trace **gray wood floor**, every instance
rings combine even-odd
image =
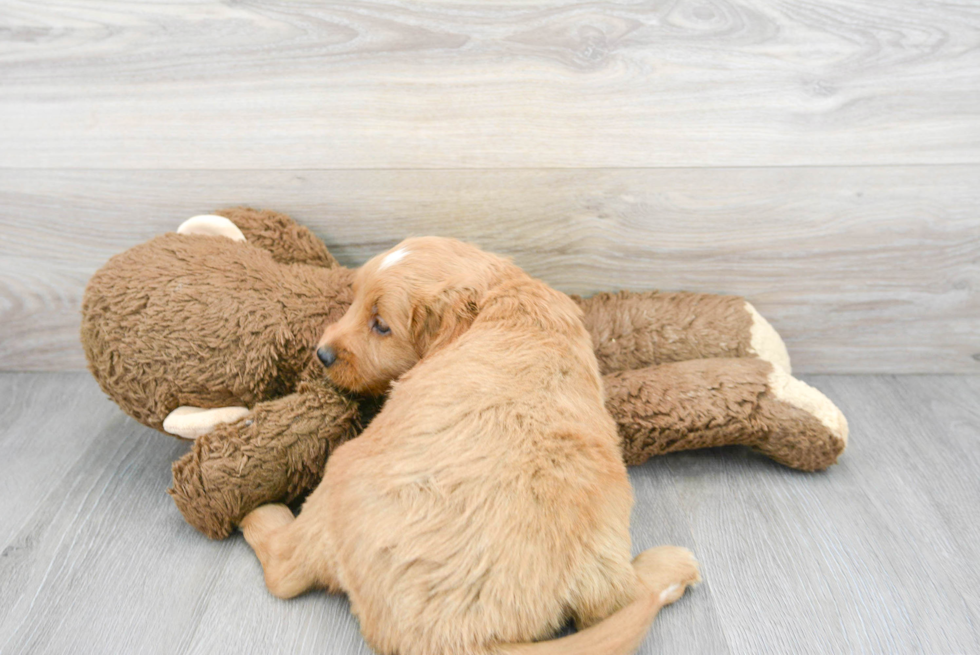
[[[827,393],[849,415],[852,444],[839,465],[822,474],[799,474],[738,448],[662,457],[632,471],[637,500],[632,524],[635,550],[669,542],[690,547],[701,560],[705,582],[659,616],[641,652],[681,654],[838,653],[980,653],[980,516],[980,376],[810,376],[807,380]],[[345,599],[316,592],[284,603],[264,590],[260,568],[244,541],[237,535],[223,542],[210,542],[185,525],[167,495],[169,464],[187,448],[122,416],[85,373],[0,374],[0,653],[367,653]]]

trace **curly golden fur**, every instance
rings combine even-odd
[[[503,259],[452,239],[413,238],[368,263],[356,274],[353,303],[342,319],[327,329],[320,344],[329,377],[342,387],[378,392],[390,387],[388,402],[360,437],[339,446],[329,459],[323,479],[295,519],[284,505],[265,505],[246,515],[241,527],[263,565],[269,590],[287,598],[317,586],[347,593],[368,644],[383,654],[430,655],[509,653],[632,653],[657,612],[700,578],[689,552],[673,546],[650,550],[630,562],[629,517],[633,499],[613,420],[605,409],[601,375],[579,308],[570,300]],[[571,616],[583,630],[557,641],[529,643],[552,635]]]

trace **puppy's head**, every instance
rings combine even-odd
[[[450,343],[468,328],[478,314],[480,300],[507,265],[505,260],[453,239],[425,237],[409,239],[366,263],[356,274],[353,284],[354,299],[346,314],[337,322],[328,327],[318,344],[317,356],[332,381],[339,386],[358,392],[376,394],[383,393],[393,381],[413,367],[421,358]]]

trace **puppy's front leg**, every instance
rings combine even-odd
[[[290,508],[281,504],[268,504],[259,507],[246,515],[240,525],[246,540],[255,552],[263,568],[267,588],[275,596],[285,599],[294,597],[326,581],[319,581],[304,557],[309,554],[300,545],[301,532],[296,529],[296,522]]]

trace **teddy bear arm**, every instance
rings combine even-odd
[[[583,310],[585,324],[592,337],[602,373],[637,369],[659,364],[695,359],[757,357],[790,370],[789,357],[782,339],[767,321],[744,299],[737,296],[691,293],[624,292],[601,293],[586,299],[573,297]]]
[[[652,456],[677,451],[728,445],[748,445],[784,465],[801,470],[819,470],[833,464],[847,445],[847,422],[837,407],[819,391],[792,377],[784,369],[757,358],[718,358],[680,362],[605,375],[606,404],[617,424],[622,441],[625,461],[630,465],[640,464]]]
[[[329,252],[325,244],[321,241],[307,228],[299,225],[287,215],[269,210],[257,210],[246,207],[236,207],[217,211],[216,215],[222,216],[232,221],[242,232],[247,242],[269,252],[276,261],[285,264],[304,264],[329,268],[339,267],[338,262]]]
[[[173,482],[169,492],[186,521],[210,538],[219,539],[227,537],[246,514],[257,506],[272,502],[290,503],[310,492],[320,481],[328,455],[337,446],[354,436],[358,415],[358,406],[324,383],[302,382],[295,393],[271,401],[259,403],[246,415],[233,423],[223,423],[198,438],[189,452],[173,464]]]

